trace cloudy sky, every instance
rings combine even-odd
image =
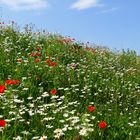
[[[41,29],[46,29],[50,32],[57,32],[65,36],[66,35],[75,38],[79,41],[85,42],[89,41],[89,42],[97,44],[106,46],[110,48],[119,50],[124,48],[125,49],[129,48],[135,50],[140,54],[140,0],[81,0],[25,0],[0,0],[0,15],[5,21],[12,20],[17,21],[18,25],[22,26],[30,23],[35,24],[36,28]]]

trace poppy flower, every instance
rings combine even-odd
[[[6,123],[6,121],[4,120],[0,120],[0,127],[5,127]]]
[[[3,93],[5,89],[5,86],[4,85],[0,85],[0,93]]]
[[[40,56],[40,52],[38,52],[37,51],[36,56]]]
[[[15,80],[15,84],[19,84],[21,82],[19,80]]]
[[[56,66],[57,64],[57,62],[52,62],[48,65],[51,66]]]
[[[13,84],[13,80],[6,80],[5,83],[8,84]]]
[[[6,80],[5,83],[9,85],[19,84],[21,82],[18,80]]]
[[[95,107],[93,106],[89,106],[88,109],[91,113],[92,112],[95,110]]]
[[[99,124],[99,128],[103,129],[106,128],[107,124],[105,121],[101,121]]]
[[[41,49],[38,47],[37,46],[36,51],[39,51]]]
[[[56,91],[58,90],[55,89],[51,90],[50,94],[51,93],[53,95],[54,95],[58,92]]]
[[[46,64],[48,64],[48,66],[51,62],[51,60],[49,58],[47,61],[46,59]]]
[[[34,53],[30,53],[30,57],[31,55],[32,57],[36,55]]]
[[[36,63],[40,61],[39,60],[37,57],[35,60]]]

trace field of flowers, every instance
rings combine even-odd
[[[113,52],[107,49],[98,47],[94,48],[88,47],[90,44],[81,44],[77,42],[69,37],[62,37],[61,35],[51,34],[45,31],[39,32],[32,32],[29,28],[25,28],[25,32],[19,32],[17,28],[14,28],[12,22],[12,27],[5,27],[1,26],[0,31],[0,140],[81,140],[140,140],[140,63],[137,58],[136,53],[132,51],[123,52],[121,53]]]

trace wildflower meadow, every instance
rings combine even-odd
[[[100,47],[94,47],[88,43],[81,43],[70,37],[64,37],[58,34],[52,34],[44,30],[35,32],[27,25],[22,33],[15,24],[13,21],[10,25],[5,25],[5,22],[0,22],[0,140],[139,140],[140,138],[140,61],[135,51],[130,51],[114,52],[106,48]]]

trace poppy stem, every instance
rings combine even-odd
[[[104,129],[101,133],[101,140],[103,140],[104,133]]]

